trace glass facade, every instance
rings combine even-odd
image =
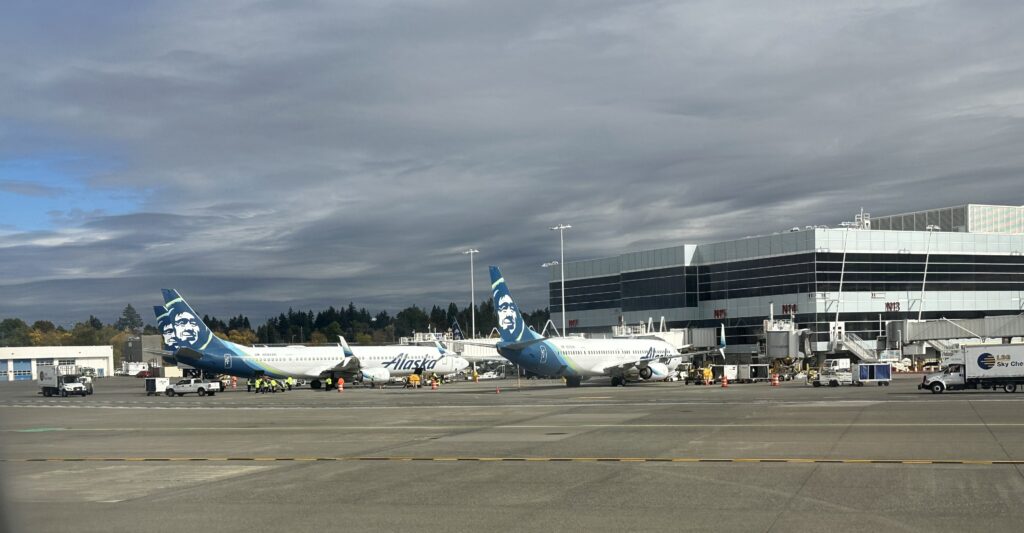
[[[615,313],[657,311],[690,307],[696,312],[702,301],[721,307],[723,302],[745,298],[799,294],[822,295],[830,293],[838,295],[842,277],[842,294],[869,293],[873,294],[914,293],[903,298],[902,306],[882,313],[842,312],[840,317],[846,324],[846,329],[868,340],[875,339],[885,329],[880,320],[916,318],[915,306],[924,278],[926,255],[905,253],[846,253],[845,274],[842,253],[811,252],[698,266],[681,266],[625,272],[618,275],[566,281],[566,304],[569,311],[607,310]],[[927,291],[969,293],[981,291],[1013,291],[1024,294],[1024,255],[928,254]],[[745,317],[723,317],[670,322],[671,327],[713,327],[726,323],[728,344],[755,344],[765,316]],[[798,324],[816,333],[816,342],[828,341],[828,323],[836,318],[833,312],[795,313]],[[939,314],[947,318],[978,318],[1002,313],[950,309]],[[560,312],[560,283],[550,282],[550,304],[553,312]],[[925,318],[938,318],[927,312]]]
[[[566,281],[566,305],[569,311],[601,309],[619,309],[623,311],[639,311],[698,306],[697,302],[799,293],[838,292],[841,277],[843,292],[919,291],[922,287],[926,256],[922,254],[847,253],[844,274],[842,253],[806,253],[696,267],[675,267],[629,272],[614,276]],[[929,254],[926,288],[931,291],[1024,291],[1024,256],[1012,256]],[[550,301],[553,312],[560,312],[560,282],[550,282]]]

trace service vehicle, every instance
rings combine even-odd
[[[768,364],[742,364],[738,366],[737,382],[752,383],[760,381],[768,382],[770,378],[770,369]]]
[[[170,384],[170,379],[163,377],[151,377],[146,379],[145,388],[147,396],[165,394]]]
[[[94,391],[93,382],[93,378],[86,374],[78,376],[77,380],[85,386],[88,395],[92,395]]]
[[[980,389],[993,389],[1001,388],[1006,392],[1015,392],[1019,386],[1024,386],[1024,344],[1001,344],[999,345],[981,345],[963,346],[959,352],[963,359],[952,359],[942,372],[925,375],[918,386],[919,390],[927,389],[937,394],[947,390]]]
[[[862,386],[867,383],[875,383],[879,386],[888,386],[892,378],[892,365],[889,363],[860,363],[852,365],[852,371],[853,383],[858,386]]]
[[[716,383],[720,383],[723,377],[727,378],[729,382],[737,382],[739,369],[739,365],[712,365],[712,381]]]
[[[195,393],[200,396],[213,395],[222,390],[220,382],[193,378],[187,378],[180,380],[174,384],[167,387],[164,393],[168,396],[183,396],[184,394]]]
[[[832,387],[837,387],[843,385],[853,385],[853,375],[851,369],[851,363],[849,359],[826,359],[819,370],[816,379],[812,382],[814,387],[818,387],[825,385]]]
[[[66,397],[70,395],[80,395],[84,397],[88,394],[86,386],[79,381],[79,376],[74,367],[44,365],[39,367],[38,374],[42,393],[45,397],[58,396]]]

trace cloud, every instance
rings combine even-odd
[[[69,204],[46,231],[0,232],[0,296],[5,312],[30,318],[77,319],[92,312],[112,318],[128,302],[143,310],[170,284],[211,314],[268,313],[354,301],[373,310],[468,301],[468,261],[459,251],[477,247],[477,286],[486,287],[486,264],[500,264],[525,308],[546,306],[548,272],[539,265],[558,256],[558,237],[546,227],[565,221],[567,261],[654,247],[706,242],[848,219],[862,206],[877,215],[971,202],[1019,204],[1024,138],[1024,37],[1018,36],[1024,8],[938,1],[868,2],[837,4],[719,2],[507,2],[231,2],[123,2],[100,10],[17,2],[0,22],[8,52],[0,61],[0,100],[11,103],[0,122],[0,161],[56,152],[84,154],[104,165],[74,177],[83,188],[132,199],[130,213]]]
[[[36,197],[56,198],[66,193],[62,188],[44,185],[27,181],[13,180],[0,180],[0,191],[11,193],[17,195]]]

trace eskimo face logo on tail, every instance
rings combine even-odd
[[[169,347],[174,347],[177,343],[177,338],[175,335],[174,329],[174,325],[169,322],[161,326],[161,334],[163,338],[163,342],[164,346]]]
[[[198,341],[200,332],[199,321],[194,314],[186,310],[174,314],[172,311],[172,321],[175,337],[182,343],[193,345]]]
[[[501,328],[514,338],[516,337],[516,331],[519,321],[519,310],[509,294],[506,293],[499,296],[497,300],[497,310],[499,326]]]

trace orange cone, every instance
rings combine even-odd
[[[496,394],[500,394],[500,387],[496,387]]]
[[[728,388],[728,380],[727,376],[723,374],[721,382],[721,387],[724,388]]]
[[[772,373],[770,382],[772,387],[778,387],[779,385],[778,373]]]
[[[432,380],[431,389],[432,390],[437,390],[438,388],[438,384],[436,380]]]
[[[339,393],[342,393],[344,389],[344,380],[340,378],[339,378],[337,382],[337,389]]]

